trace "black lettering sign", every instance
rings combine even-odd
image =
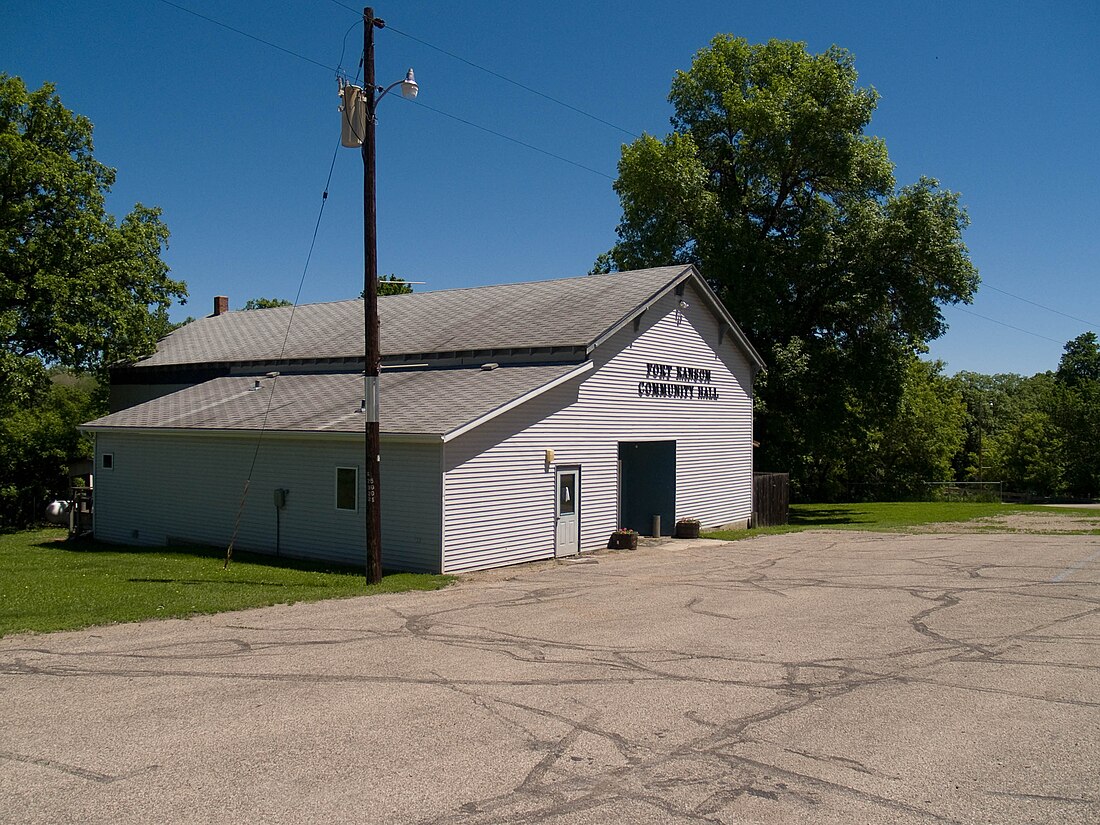
[[[707,400],[718,400],[719,396],[717,388],[712,386],[704,386],[712,384],[712,373],[709,369],[649,362],[646,366],[646,378],[651,380],[638,382],[638,397]]]
[[[638,397],[668,398],[677,399],[695,399],[697,390],[705,389],[691,386],[648,381],[638,383]]]
[[[673,374],[673,367],[668,365],[653,363],[647,363],[646,367],[647,373],[647,378],[660,379],[670,379]]]
[[[711,371],[706,369],[696,368],[690,367],[676,366],[676,380],[688,383],[703,384],[707,384],[711,383]]]

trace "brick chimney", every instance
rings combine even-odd
[[[229,300],[228,296],[214,296],[213,316],[217,316],[229,312]]]

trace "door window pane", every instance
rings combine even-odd
[[[559,514],[564,515],[570,515],[574,514],[576,505],[575,498],[576,475],[573,473],[559,475]]]

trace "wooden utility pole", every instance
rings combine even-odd
[[[375,18],[372,7],[366,7],[363,14],[364,30],[364,56],[366,120],[362,148],[364,171],[364,238],[365,258],[364,281],[365,387],[366,448],[365,456],[366,505],[365,518],[366,548],[366,577],[368,585],[379,583],[382,578],[380,487],[380,438],[379,405],[380,345],[379,335],[377,262],[375,113],[377,97],[374,62],[374,29],[384,27],[384,21]]]

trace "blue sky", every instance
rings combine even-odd
[[[667,134],[669,81],[718,32],[729,32],[759,43],[772,37],[802,40],[816,53],[835,43],[853,51],[862,84],[876,87],[882,99],[869,131],[885,139],[901,185],[928,174],[960,194],[973,222],[965,238],[985,283],[972,307],[946,309],[951,330],[930,349],[949,369],[1029,374],[1055,368],[1065,342],[1090,328],[1100,332],[1100,208],[1096,199],[1100,178],[1100,13],[1094,3],[921,2],[558,2],[409,2],[374,8],[391,26],[376,35],[377,80],[389,84],[413,66],[422,92],[416,104],[389,97],[378,112],[379,268],[436,289],[583,274],[614,241],[620,209],[611,187],[622,143],[641,132]],[[158,0],[5,3],[0,34],[0,70],[21,76],[33,88],[53,80],[66,105],[93,120],[97,157],[119,170],[109,206],[120,217],[137,201],[162,207],[173,237],[166,258],[192,296],[172,317],[209,314],[213,295],[228,294],[235,309],[252,296],[295,298],[339,134],[334,67],[355,73],[362,40],[359,4],[348,0],[173,2],[317,62],[320,66],[227,30]],[[340,149],[301,302],[355,298],[362,288],[362,168],[358,151]],[[608,121],[611,127],[512,85],[437,50],[445,50]],[[491,133],[497,132],[574,163],[522,146]]]

